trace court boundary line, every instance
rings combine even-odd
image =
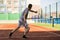
[[[59,34],[52,32],[48,32],[54,34],[60,37],[60,34]]]
[[[60,34],[54,33],[55,32],[45,31],[53,34],[54,34],[58,36],[60,36]],[[38,25],[31,24],[36,27]],[[47,30],[49,28],[44,29]],[[38,27],[40,27],[39,25]],[[42,27],[42,29],[43,29],[43,28]]]

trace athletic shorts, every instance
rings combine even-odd
[[[24,21],[20,19],[19,22],[20,27],[21,25],[26,28],[28,27],[27,21],[24,22]]]

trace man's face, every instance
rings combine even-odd
[[[29,7],[31,8],[28,8],[30,11],[32,7]]]

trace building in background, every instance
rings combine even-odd
[[[18,20],[20,18],[21,14],[21,13],[26,6],[26,2],[27,4],[26,0],[0,0],[0,20]]]
[[[5,4],[4,0],[0,0],[0,13],[6,12],[5,11]]]
[[[18,13],[19,5],[19,0],[6,0],[6,8],[7,12],[9,12],[10,14],[10,12],[14,13]]]
[[[0,0],[0,12],[2,12],[6,13],[4,12],[9,13],[19,13],[19,11],[23,10],[24,7],[25,9],[26,4],[26,0]]]

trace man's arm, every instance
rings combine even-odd
[[[31,10],[29,11],[32,12],[37,13],[37,11]]]

